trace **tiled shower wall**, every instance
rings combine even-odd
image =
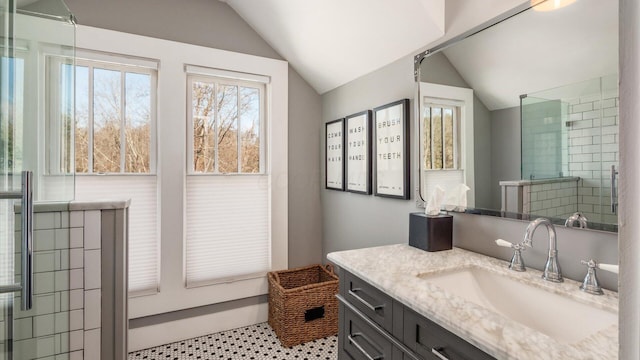
[[[617,216],[611,212],[611,203],[610,198],[611,184],[609,177],[611,165],[615,165],[617,170],[619,164],[618,149],[619,149],[618,112],[619,101],[617,92],[611,92],[600,95],[578,98],[570,101],[568,132],[569,141],[568,162],[568,175],[582,178],[578,188],[578,209],[591,221],[617,224]]]
[[[32,310],[20,311],[20,295],[16,294],[13,307],[14,329],[14,359],[62,360],[89,359],[100,359],[101,297],[101,211],[58,211],[38,212],[34,214],[34,305]],[[16,281],[20,280],[21,261],[19,252],[20,246],[20,231],[16,231],[15,258]],[[6,318],[2,317],[0,328],[7,329]],[[15,229],[20,229],[20,217],[16,216]],[[1,348],[0,359],[4,356]]]
[[[522,212],[526,214],[534,214],[546,217],[554,217],[567,218],[577,211],[578,207],[577,199],[578,189],[577,179],[567,181],[567,178],[553,179],[547,182],[541,183],[532,183],[528,185],[524,185],[523,192],[523,208]]]

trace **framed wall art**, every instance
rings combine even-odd
[[[344,156],[344,143],[345,139],[344,134],[344,118],[325,123],[325,188],[328,189],[343,191],[345,190],[344,171],[345,167]]]
[[[374,192],[376,196],[388,197],[402,199],[409,199],[409,123],[409,99],[404,99],[375,108],[373,125],[374,129],[374,154],[373,161],[375,166],[374,177]]]
[[[345,133],[346,137],[345,146],[346,172],[345,180],[347,191],[362,194],[371,194],[371,123],[372,111],[368,110],[345,117]]]

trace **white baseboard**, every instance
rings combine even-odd
[[[236,328],[255,324],[267,321],[268,315],[268,303],[259,303],[261,304],[252,305],[195,317],[132,329],[129,330],[128,337],[128,351],[130,352],[158,346],[182,340]]]

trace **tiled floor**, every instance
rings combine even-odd
[[[240,359],[271,360],[286,360],[290,359],[305,360],[337,360],[337,336],[332,336],[289,348],[282,347],[275,334],[267,323],[261,323],[256,325],[226,331],[143,350],[129,354],[129,360],[155,359],[160,360],[222,359],[233,360]]]

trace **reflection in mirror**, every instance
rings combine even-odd
[[[418,120],[420,151],[420,198],[426,199],[435,185],[448,189],[463,181],[473,189],[468,194],[468,204],[478,212],[482,209],[524,219],[540,216],[555,218],[556,223],[564,225],[566,219],[578,211],[588,218],[587,227],[592,229],[617,230],[616,194],[618,163],[618,1],[580,0],[566,7],[550,12],[524,11],[493,26],[484,25],[485,30],[428,53],[417,65],[420,113]],[[436,84],[448,90],[470,91],[471,100],[465,103],[446,96]],[[442,114],[448,107],[453,115],[451,131],[442,131],[447,124]],[[466,119],[460,115],[465,109],[472,114]],[[445,166],[447,159],[452,159],[457,166]],[[448,150],[451,156],[443,156]]]

